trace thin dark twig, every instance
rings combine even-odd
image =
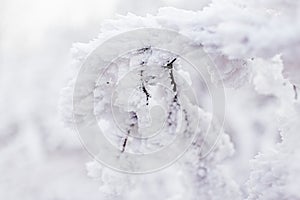
[[[295,92],[294,99],[297,100],[298,98],[297,87],[294,85],[293,84],[294,94]]]
[[[181,106],[180,105],[178,101],[177,90],[177,85],[174,77],[173,70],[173,64],[176,60],[178,58],[173,58],[172,60],[165,65],[163,67],[167,69],[169,69],[169,74],[171,81],[171,85],[173,85],[173,89],[172,89],[175,94],[173,98],[173,101],[171,105],[170,106],[170,110],[168,114],[168,119],[169,123],[167,124],[170,126],[173,124],[170,121],[171,121],[172,111],[174,109],[179,109],[177,108]]]
[[[131,134],[131,132],[136,125],[138,120],[137,121],[137,116],[135,112],[132,112],[131,120],[133,120],[133,121],[130,125],[130,127],[127,131],[127,133],[123,142],[121,152],[122,154],[125,150],[128,142],[129,135]]]
[[[141,76],[142,87],[142,91],[145,93],[146,97],[146,105],[149,105],[149,98],[151,98],[151,96],[149,92],[147,90],[144,83],[143,76],[143,72],[145,71],[141,70],[140,76]]]
[[[176,84],[173,72],[173,64],[176,60],[178,58],[176,58],[172,59],[169,63],[167,63],[164,67],[170,70],[169,73],[171,79],[171,83],[173,86],[173,92],[175,92],[176,94],[177,90],[177,84]]]
[[[123,153],[125,150],[128,139],[128,137],[130,133],[129,129],[128,132],[126,133],[128,133],[125,138],[123,142],[122,147],[121,153]]]
[[[173,69],[173,64],[176,60],[178,58],[174,58],[168,63],[164,66],[164,67],[170,70],[169,73],[171,81],[171,83],[173,86],[173,91],[175,94],[173,99],[173,103],[171,105],[171,110],[174,108],[176,109],[177,108],[181,106],[179,102],[178,102],[177,85],[174,76],[173,72],[174,68]],[[183,112],[185,116],[184,119],[186,121],[186,125],[187,127],[185,131],[184,131],[185,133],[188,132],[188,131],[190,124],[187,111],[184,109],[183,108]],[[171,119],[172,111],[170,111],[169,111],[168,115],[168,119]],[[169,123],[169,127],[171,125],[170,121]],[[175,106],[174,104],[175,102]]]

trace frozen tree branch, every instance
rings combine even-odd
[[[198,12],[187,11],[171,8],[162,8],[156,16],[139,17],[131,14],[108,21],[102,26],[102,31],[97,40],[85,45],[76,47],[83,55],[77,56],[78,66],[81,60],[90,51],[111,35],[138,28],[164,28],[174,30],[193,39],[193,46],[203,48],[211,57],[220,72],[221,80],[228,87],[239,88],[243,86],[250,87],[259,95],[271,96],[279,101],[278,109],[275,114],[281,121],[277,128],[282,132],[282,141],[276,148],[274,153],[263,153],[255,158],[248,185],[249,190],[248,199],[260,199],[264,200],[283,199],[300,199],[299,192],[293,187],[299,183],[294,177],[298,177],[300,166],[292,162],[291,167],[287,163],[298,159],[298,150],[297,143],[300,139],[296,133],[299,129],[297,121],[299,121],[297,88],[299,84],[299,49],[300,22],[299,14],[300,2],[277,0],[273,2],[268,0],[264,2],[257,0],[253,2],[215,0],[209,6]],[[212,117],[200,108],[195,108],[191,103],[186,101],[181,92],[181,86],[176,78],[177,68],[177,61],[181,60],[174,55],[152,49],[150,46],[138,50],[133,54],[125,56],[117,62],[118,66],[105,74],[105,78],[109,79],[109,85],[115,85],[118,80],[121,66],[129,72],[135,64],[142,68],[132,75],[133,79],[124,87],[117,88],[118,95],[114,104],[120,111],[121,120],[126,121],[126,113],[131,112],[135,113],[136,121],[127,131],[127,137],[123,138],[121,152],[133,151],[140,148],[138,142],[133,140],[129,142],[129,137],[135,129],[139,134],[145,122],[145,110],[151,106],[155,100],[155,94],[153,90],[157,81],[171,87],[171,92],[167,90],[162,91],[167,104],[163,104],[167,111],[167,120],[168,126],[162,131],[169,133],[164,140],[169,140],[178,125],[179,111],[182,110],[184,125],[182,134],[189,134],[195,123],[194,116],[197,112],[200,116],[200,127],[196,130],[200,135],[197,141],[193,143],[186,159],[181,162],[188,175],[183,178],[186,184],[194,183],[188,190],[189,199],[234,199],[241,199],[239,188],[233,180],[222,173],[221,164],[223,160],[233,154],[233,147],[228,136],[222,131],[220,139],[211,153],[203,159],[201,148],[207,148],[206,144],[212,141],[205,141],[202,129],[208,125],[207,120]],[[111,115],[105,115],[108,102],[104,99],[112,90],[100,84],[96,89],[100,90],[97,97],[99,101],[94,112],[110,121]],[[126,99],[137,86],[140,92],[135,93],[129,104],[129,108],[124,108],[128,103]],[[163,146],[163,140],[148,143],[150,147]],[[158,71],[145,65],[159,65]],[[79,98],[88,101],[86,91]],[[109,127],[115,134],[120,135],[118,131]],[[211,75],[214,80],[216,72],[212,71]],[[218,121],[212,126],[219,127]],[[127,177],[125,182],[131,179]],[[287,128],[285,124],[292,128]]]

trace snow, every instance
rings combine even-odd
[[[300,2],[290,0],[254,0],[250,2],[245,0],[182,1],[142,1],[137,0],[102,2],[92,0],[84,1],[49,2],[32,0],[25,4],[18,0],[0,2],[0,27],[2,31],[0,41],[0,107],[1,111],[0,140],[0,199],[166,199],[171,200],[192,199],[259,199],[263,200],[300,199],[299,128],[300,107],[299,102],[300,73],[299,62]],[[200,77],[178,55],[153,48],[143,51],[132,51],[117,58],[106,71],[100,66],[97,56],[91,59],[89,71],[82,78],[75,96],[81,103],[74,112],[72,102],[75,81],[84,62],[101,43],[119,34],[141,28],[154,28],[172,30],[191,38],[190,48],[181,50],[186,53],[190,49],[204,49],[216,66]],[[175,141],[174,132],[189,134],[192,128],[200,137],[179,160],[155,173],[136,175],[117,172],[90,158],[81,145],[78,137],[74,131],[74,125],[83,124],[94,120],[94,114],[104,135],[115,148],[128,153],[152,152]],[[225,86],[226,102],[225,122],[222,122],[223,110],[214,112],[205,80],[210,80],[212,85]],[[171,114],[165,122],[171,125],[162,128],[163,136],[144,142],[129,137],[123,151],[124,137],[121,130],[125,130],[133,124],[132,133],[149,135],[162,127],[161,119],[166,118],[169,110]],[[168,37],[157,36],[153,42],[157,44],[173,44]],[[177,83],[175,88],[170,69],[162,67],[176,57],[172,74]],[[144,67],[142,73],[137,68],[143,62],[152,67]],[[98,57],[103,60],[112,54],[108,51]],[[175,94],[179,94],[180,101],[171,103]],[[111,125],[116,121],[121,125],[117,128]],[[205,134],[209,126],[211,131],[207,138]],[[111,97],[115,111],[111,113]],[[187,111],[185,122],[183,112],[182,107]],[[193,117],[199,119],[199,127]],[[122,15],[113,16],[115,12]],[[104,75],[99,78],[100,71]],[[92,82],[97,78],[97,83]]]

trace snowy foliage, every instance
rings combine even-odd
[[[267,95],[272,95],[278,100],[278,106],[275,111],[278,117],[277,120],[279,124],[278,129],[282,140],[273,151],[269,151],[265,153],[257,155],[252,162],[252,171],[248,182],[250,195],[248,199],[299,199],[300,195],[298,189],[299,181],[299,174],[300,166],[298,161],[299,159],[299,126],[299,103],[296,89],[290,84],[288,80],[284,79],[282,75],[282,61],[277,57],[270,61],[261,61],[257,64],[256,73],[253,79],[257,92]],[[264,69],[259,67],[260,63],[264,65]]]
[[[157,14],[140,17],[130,14],[103,23],[100,35],[88,44],[75,44],[72,50],[74,59],[74,77],[63,93],[62,112],[66,123],[73,124],[74,114],[84,121],[92,113],[104,120],[101,125],[110,131],[103,132],[121,151],[135,152],[152,150],[168,142],[177,128],[179,116],[177,112],[179,108],[185,110],[187,119],[183,128],[188,131],[188,125],[194,123],[190,116],[199,116],[201,126],[196,129],[200,136],[185,155],[176,165],[158,173],[160,175],[138,177],[118,173],[102,167],[95,161],[87,165],[89,176],[101,181],[101,191],[109,198],[114,199],[139,198],[144,185],[160,182],[165,191],[163,199],[241,199],[243,194],[247,199],[300,199],[300,194],[298,189],[300,177],[299,153],[299,121],[300,115],[298,89],[300,84],[299,69],[300,2],[277,0],[275,2],[254,0],[253,2],[216,0],[202,10],[197,12],[168,8],[161,8]],[[100,68],[90,72],[91,76],[96,72],[103,72],[103,78],[97,83],[90,82],[91,77],[86,76],[86,86],[76,98],[83,100],[81,112],[72,113],[72,93],[79,68],[87,57],[97,46],[114,35],[139,28],[158,28],[174,30],[192,39],[194,48],[204,48],[216,65],[218,69],[210,71],[209,77],[217,84],[224,82],[226,87],[242,91],[245,90],[246,97],[253,97],[258,102],[271,102],[271,106],[255,113],[261,113],[263,117],[249,115],[247,119],[258,120],[272,124],[263,126],[265,130],[275,137],[280,136],[282,140],[271,150],[262,152],[253,159],[250,175],[246,188],[239,188],[234,180],[226,175],[222,164],[229,156],[233,155],[234,149],[228,135],[222,131],[213,151],[203,157],[202,152],[204,146],[202,132],[208,125],[207,119],[211,119],[211,114],[200,107],[196,107],[186,100],[179,103],[177,98],[182,97],[182,89],[185,81],[178,80],[178,73],[183,77],[192,76],[180,64],[180,59],[174,55],[147,47],[123,56],[114,61],[114,65],[107,72]],[[170,114],[167,122],[165,138],[140,145],[138,141],[129,141],[110,125],[114,119],[107,110],[111,102],[107,98],[115,85],[117,92],[113,105],[118,107],[118,117],[124,129],[130,134],[145,132],[147,119],[144,119],[147,108],[162,104]],[[170,90],[163,90],[162,103],[154,99],[158,83],[166,85]],[[122,86],[116,86],[121,77],[130,71],[129,79],[124,78]],[[94,110],[89,110],[87,105],[96,98]],[[167,186],[171,173],[174,180],[172,187]],[[155,196],[152,189],[147,190],[149,199]],[[154,67],[145,69],[144,63]],[[222,126],[217,121],[212,126]],[[238,127],[237,131],[245,131]],[[134,70],[137,65],[140,70]],[[215,74],[220,73],[220,79]],[[153,115],[159,117],[159,112]],[[133,145],[126,145],[128,141]],[[259,110],[259,105],[254,108]],[[174,191],[178,187],[182,189]]]
[[[190,87],[191,81],[190,76],[181,65],[181,60],[177,55],[150,47],[145,47],[119,57],[107,69],[93,59],[93,64],[99,68],[92,68],[80,82],[80,92],[73,97],[73,101],[80,100],[80,108],[75,112],[70,111],[66,115],[66,123],[84,124],[91,119],[91,115],[95,115],[99,120],[99,126],[103,129],[103,133],[119,151],[121,157],[123,152],[140,153],[152,152],[167,145],[174,137],[176,133],[190,138],[195,130],[198,139],[192,145],[190,150],[182,161],[182,166],[176,170],[189,175],[182,178],[177,177],[178,181],[183,178],[182,184],[183,189],[187,184],[190,189],[190,199],[195,199],[200,195],[197,187],[201,186],[206,193],[200,192],[203,198],[214,199],[220,199],[225,195],[239,200],[240,194],[238,188],[230,178],[224,175],[219,164],[234,152],[229,137],[223,132],[218,132],[223,129],[217,120],[211,124],[213,119],[211,115],[203,110],[187,97],[186,87]],[[101,191],[110,198],[127,198],[124,193],[132,190],[133,179],[139,179],[126,174],[119,174],[109,169],[103,169],[96,163],[88,164],[89,175],[102,181]],[[76,81],[76,76],[70,83],[69,87],[64,90],[65,97],[61,103],[67,103],[62,112],[72,108],[71,103],[72,98],[70,95]],[[152,139],[151,137],[145,141],[134,138],[155,131],[161,127],[162,136]],[[94,82],[95,71],[102,72],[100,77],[96,83]],[[151,112],[153,125],[148,122],[147,112]],[[166,195],[171,199],[179,193]],[[91,50],[95,49],[94,42],[89,45]],[[164,113],[154,106],[162,106]],[[90,106],[94,99],[94,105],[92,111]],[[206,136],[208,127],[212,130]],[[134,182],[145,182],[140,179]],[[210,153],[213,144],[215,148]],[[72,120],[74,115],[77,121]],[[165,121],[166,126],[160,123]],[[124,137],[123,131],[127,132]],[[151,181],[156,182],[157,178]],[[77,60],[81,60],[80,55]],[[132,135],[136,137],[127,137]]]

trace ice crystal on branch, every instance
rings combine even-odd
[[[262,1],[257,0],[253,2],[216,0],[202,10],[197,12],[168,8],[161,8],[156,16],[139,17],[132,14],[120,16],[115,20],[108,20],[102,26],[101,33],[98,38],[88,44],[77,44],[74,48],[74,65],[79,66],[91,51],[107,39],[120,33],[141,28],[157,28],[174,30],[192,39],[192,48],[204,48],[218,69],[210,69],[206,75],[218,84],[223,82],[226,87],[235,88],[242,94],[252,97],[259,102],[272,102],[271,107],[260,112],[264,117],[250,116],[244,118],[256,123],[257,132],[264,128],[276,135],[280,131],[282,140],[272,153],[263,152],[255,158],[248,185],[249,199],[299,199],[299,192],[295,189],[299,182],[292,177],[298,177],[299,167],[293,160],[299,159],[297,143],[300,139],[297,135],[299,115],[298,109],[299,71],[299,16],[300,4],[295,1]],[[183,159],[170,169],[178,179],[190,196],[184,196],[184,192],[179,191],[175,194],[166,193],[165,199],[240,199],[240,192],[233,180],[223,174],[222,161],[233,153],[233,147],[228,136],[222,130],[219,138],[215,137],[218,131],[211,131],[206,138],[204,129],[208,126],[207,120],[212,118],[211,114],[201,106],[195,104],[184,91],[195,79],[194,74],[185,68],[179,55],[156,49],[150,45],[121,56],[112,62],[108,69],[93,63],[95,67],[82,81],[82,93],[75,97],[84,102],[76,114],[79,123],[88,119],[91,113],[96,115],[105,135],[119,150],[121,155],[126,151],[131,153],[150,152],[167,144],[171,140],[178,129],[180,133],[188,135],[194,127],[199,137]],[[142,188],[133,187],[133,182],[148,184],[166,178],[170,174],[161,172],[162,177],[142,178],[132,181],[130,176],[115,173],[92,163],[89,167],[89,174],[102,180],[102,188],[105,193],[118,196],[130,186],[129,197],[140,197]],[[74,79],[65,91],[65,121],[73,123],[70,104],[70,96],[74,83]],[[135,140],[135,136],[141,137],[161,127],[163,118],[167,119],[162,131],[164,135],[157,140]],[[258,119],[266,123],[278,118],[280,124],[260,125]],[[156,36],[156,43],[171,43],[165,38]],[[89,82],[99,73],[103,75],[97,83]],[[208,151],[210,142],[216,139],[215,148]],[[119,128],[111,126],[113,119],[120,124]],[[91,103],[94,98],[94,109],[84,106]],[[196,126],[195,118],[199,118],[200,126]],[[109,111],[112,102],[115,114]],[[273,116],[269,116],[271,109],[276,109]],[[237,129],[241,132],[247,132],[244,127]],[[220,126],[216,120],[212,127]],[[200,89],[197,95],[203,95]],[[207,102],[203,96],[203,105]],[[231,105],[235,110],[239,106]],[[112,183],[116,188],[109,188]],[[204,156],[203,152],[211,152]],[[112,99],[107,98],[112,93]],[[121,130],[126,133],[125,137]]]

